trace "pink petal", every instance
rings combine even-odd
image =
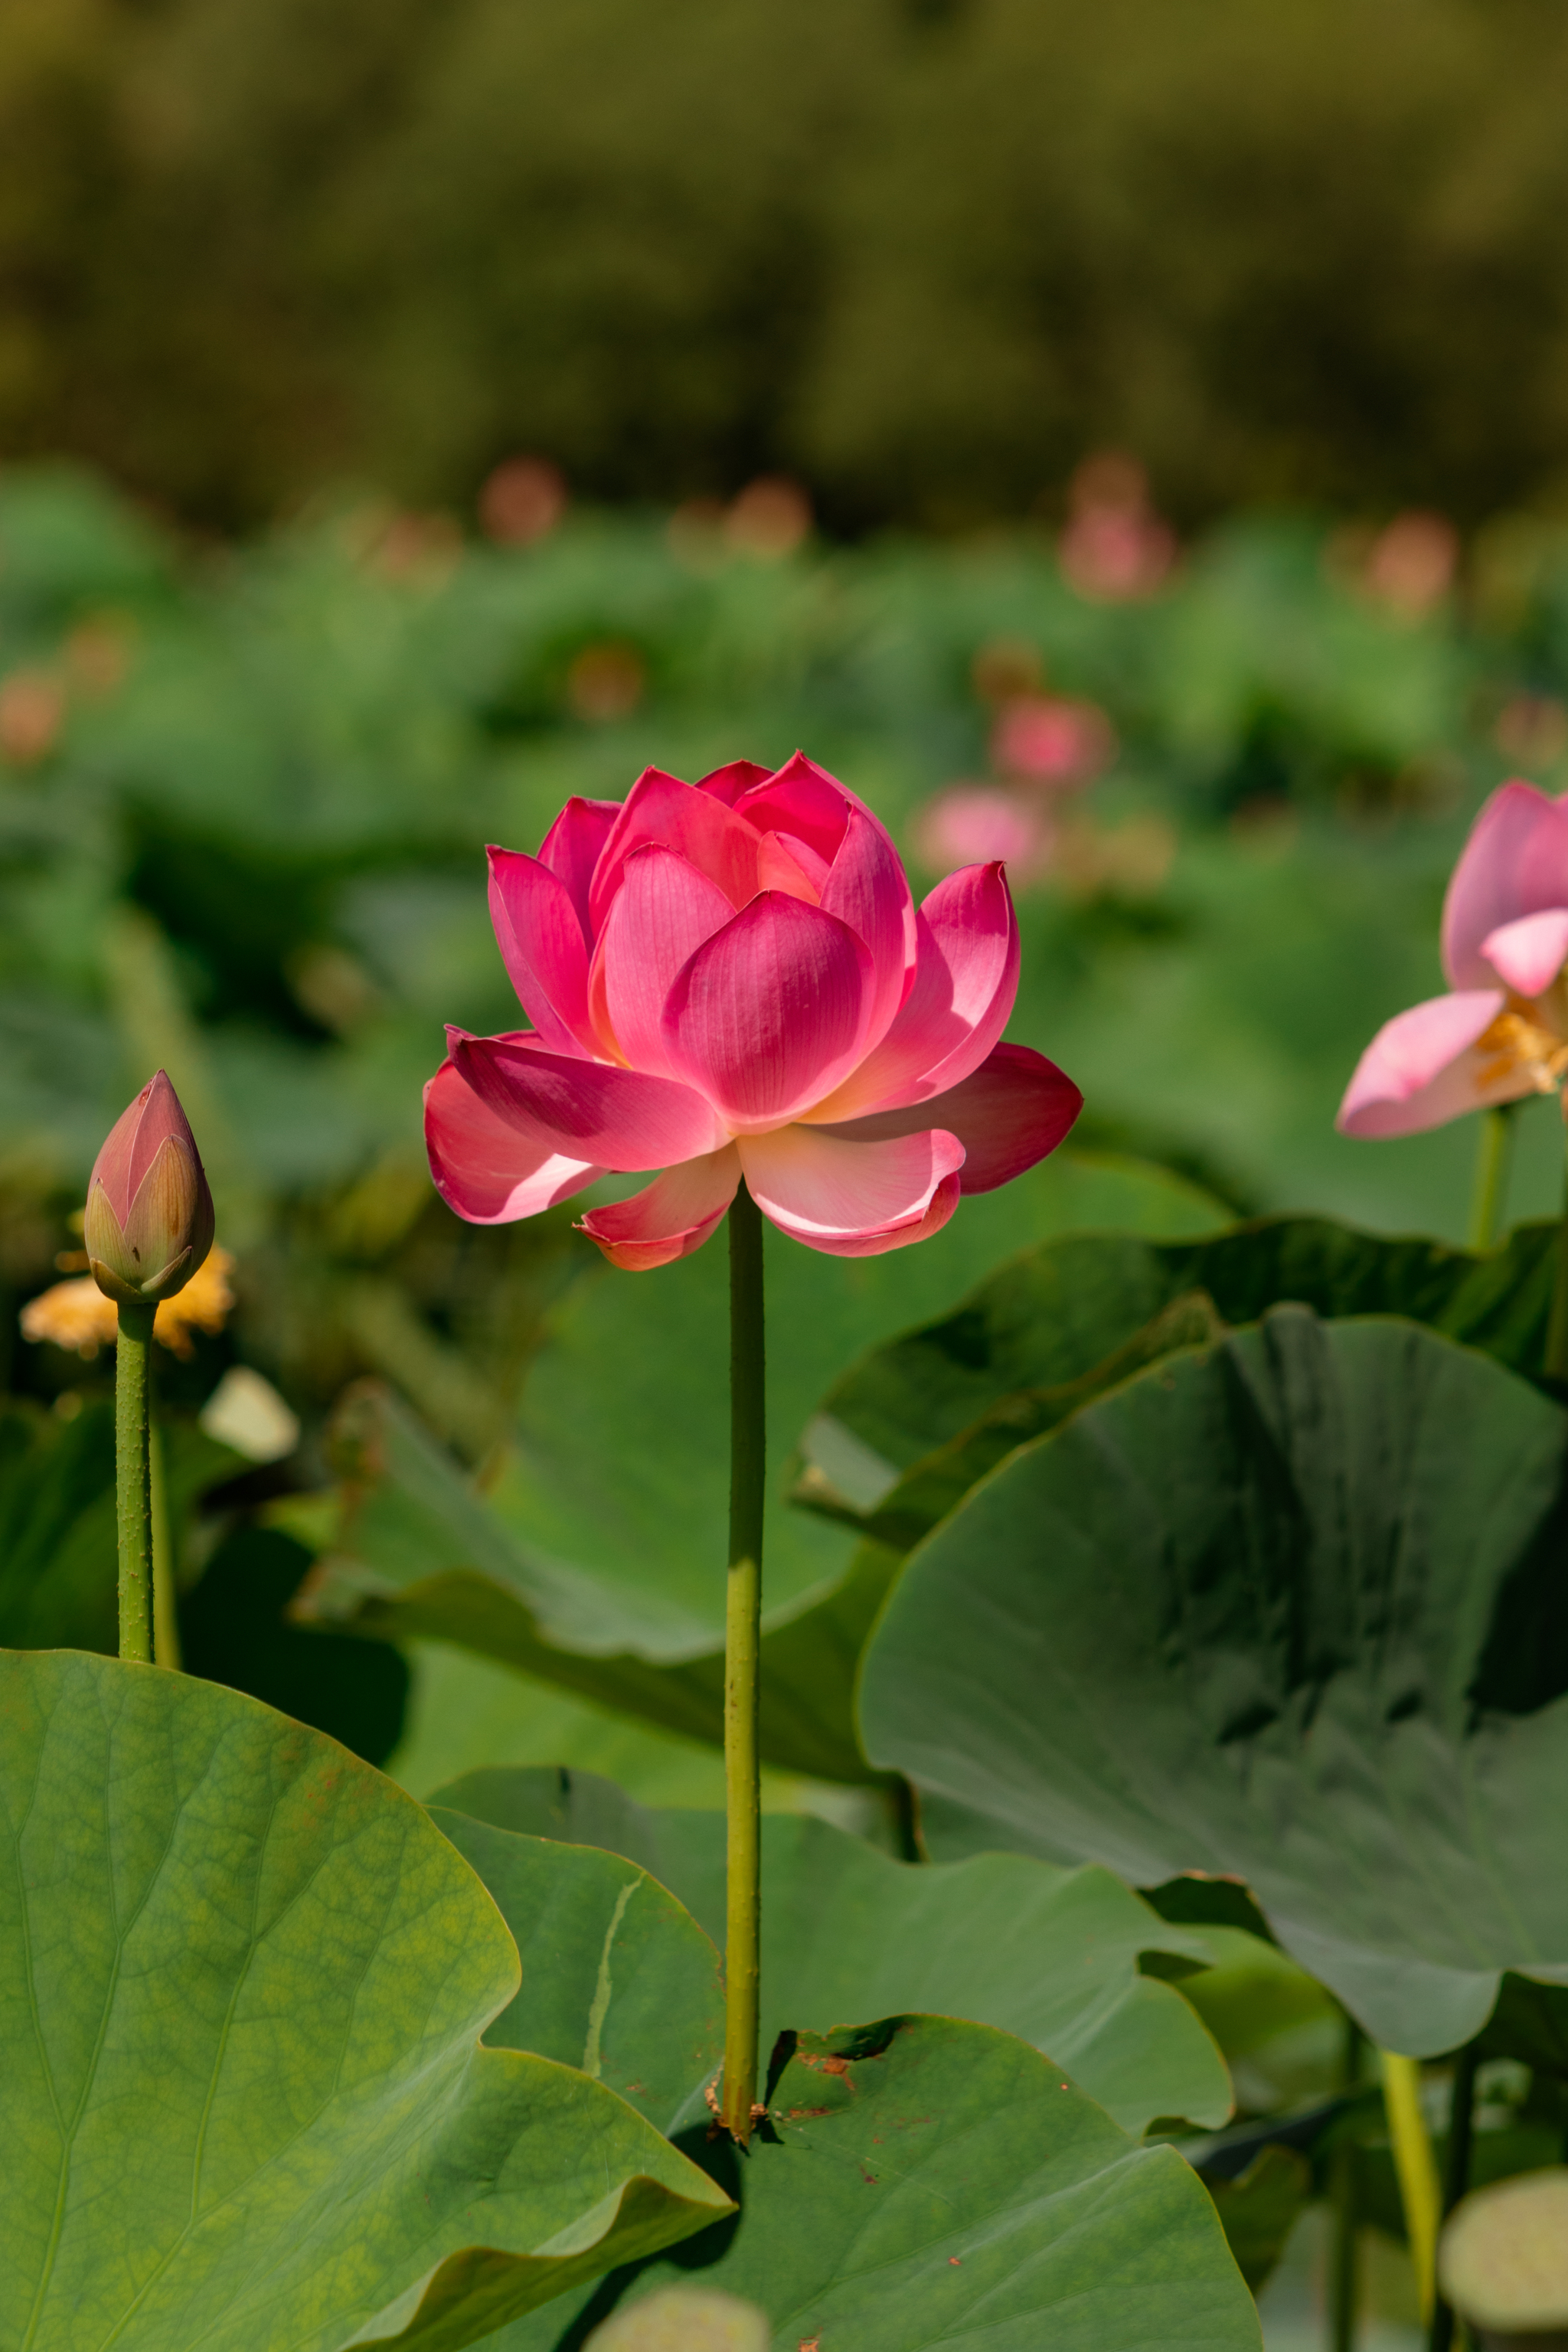
[[[828,868],[804,844],[788,842],[783,835],[767,832],[760,836],[758,853],[758,886],[760,890],[781,890],[811,905],[820,904]],[[818,867],[820,878],[813,876],[809,866]]]
[[[663,1019],[668,1066],[691,1087],[700,1087],[733,1129],[782,1123],[836,1087],[862,1055],[875,982],[869,953],[857,936],[833,916],[788,895],[763,893],[689,959],[670,988]]]
[[[885,1034],[913,985],[918,943],[914,904],[900,858],[885,829],[864,810],[853,806],[819,901],[824,908],[847,924],[869,950],[876,974],[876,988],[867,1045],[875,1045]]]
[[[1512,780],[1492,794],[1479,814],[1449,883],[1443,913],[1442,949],[1445,971],[1454,989],[1489,986],[1494,975],[1484,956],[1483,941],[1521,917],[1568,906],[1568,798],[1555,801],[1529,783]]]
[[[825,1124],[931,1099],[956,1085],[984,1063],[1009,1018],[1017,988],[1019,947],[1016,919],[1003,867],[995,862],[963,869],[937,885],[917,913],[918,954],[913,984],[885,1037],[831,1099],[818,1103],[812,1118]]]
[[[677,851],[722,888],[733,908],[745,904],[756,892],[756,833],[717,797],[652,767],[641,773],[617,816],[600,857],[591,890],[590,911],[595,938],[607,918],[609,908],[622,879],[626,861],[637,847],[653,843]]]
[[[491,845],[487,852],[489,868],[489,896],[492,922],[507,971],[525,1012],[543,1042],[555,1050],[568,1053],[596,1052],[587,1013],[588,956],[581,922],[566,883],[541,860]]]
[[[140,1189],[163,1143],[172,1136],[178,1139],[199,1168],[201,1161],[195,1138],[175,1090],[161,1068],[117,1119],[96,1157],[89,1184],[102,1183],[118,1223],[124,1226]]]
[[[741,1164],[734,1146],[674,1166],[627,1201],[591,1211],[581,1220],[580,1228],[596,1242],[611,1263],[625,1271],[647,1271],[692,1253],[708,1239],[731,1205],[740,1181]]]
[[[762,832],[781,832],[800,837],[826,862],[831,862],[842,841],[850,808],[865,805],[835,778],[798,751],[779,770],[740,798],[735,812]]]
[[[1079,1087],[1047,1057],[1019,1044],[998,1044],[979,1069],[943,1094],[911,1106],[832,1126],[813,1124],[811,1132],[854,1139],[879,1140],[936,1127],[956,1135],[966,1150],[960,1187],[965,1195],[996,1189],[1046,1157],[1066,1138],[1082,1108]]]
[[[608,1170],[628,1171],[664,1167],[717,1149],[727,1139],[722,1125],[702,1096],[668,1079],[551,1052],[525,1033],[479,1039],[449,1031],[451,1056],[463,1078],[500,1118],[542,1147]]]
[[[1508,1002],[1503,990],[1461,991],[1410,1008],[1384,1025],[1363,1055],[1342,1101],[1336,1123],[1342,1132],[1361,1138],[1382,1139],[1424,1130],[1483,1107],[1521,1097],[1535,1090],[1529,1070],[1503,1055],[1480,1049],[1478,1043]]]
[[[1481,955],[1508,985],[1524,998],[1542,996],[1557,977],[1568,957],[1568,908],[1554,908],[1503,925],[1487,936],[1481,945]]]
[[[885,1140],[852,1141],[796,1125],[742,1139],[738,1148],[748,1187],[764,1214],[786,1234],[826,1254],[846,1256],[879,1255],[925,1238],[947,1222],[958,1202],[964,1148],[955,1135],[933,1129]]]
[[[425,1135],[433,1180],[440,1195],[460,1217],[476,1223],[498,1223],[532,1215],[574,1193],[604,1171],[593,1164],[552,1151],[548,1141],[527,1139],[487,1107],[448,1059],[425,1087]]]
[[[591,946],[595,935],[590,923],[590,894],[595,869],[613,825],[621,814],[620,803],[573,797],[566,803],[542,844],[539,859],[563,880],[577,912],[585,942]]]
[[[590,992],[596,1032],[607,1049],[617,1050],[635,1069],[673,1076],[660,1024],[667,997],[677,974],[698,948],[733,918],[733,908],[720,887],[673,850],[646,845],[630,855],[596,950]]]
[[[769,772],[758,763],[737,759],[700,778],[697,789],[710,793],[728,807],[743,793],[766,779]]]

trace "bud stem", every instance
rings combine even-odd
[[[150,1446],[150,1360],[155,1305],[120,1305],[116,1370],[116,1496],[119,1571],[119,1649],[121,1659],[152,1662],[153,1538]]]

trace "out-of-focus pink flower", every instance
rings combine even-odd
[[[479,511],[482,528],[494,541],[508,546],[530,546],[548,536],[563,520],[568,502],[565,480],[557,466],[536,457],[517,457],[500,463],[488,477],[479,492]]]
[[[1342,1102],[1337,1125],[1350,1135],[1380,1138],[1419,1131],[1489,1105],[1561,1090],[1568,1059],[1568,797],[1553,799],[1528,782],[1513,780],[1498,790],[1482,808],[1449,882],[1443,916],[1442,953],[1450,992],[1399,1013],[1380,1031],[1361,1059]]]
[[[1146,475],[1135,459],[1113,451],[1090,457],[1078,468],[1069,488],[1069,518],[1058,541],[1058,557],[1065,578],[1080,595],[1099,601],[1126,601],[1152,594],[1164,581],[1175,559],[1175,537],[1150,502]]]
[[[995,785],[960,783],[946,788],[927,803],[915,820],[915,843],[920,861],[931,872],[945,875],[970,864],[996,862],[1007,865],[1017,880],[1033,879],[1047,864],[1052,836],[1051,820],[1037,803]]]
[[[1505,756],[1527,765],[1548,766],[1558,761],[1568,749],[1568,708],[1555,697],[1521,694],[1511,698],[1499,714],[1493,728],[1493,740]]]
[[[46,670],[20,669],[0,682],[0,756],[20,768],[36,764],[47,756],[58,741],[65,719],[66,698],[62,683]]]
[[[1364,586],[1374,598],[1403,619],[1421,619],[1441,603],[1453,584],[1459,555],[1458,537],[1452,524],[1439,513],[1411,511],[1394,517],[1376,537],[1368,553],[1363,572]]]
[[[1039,1053],[999,1042],[1018,983],[1017,927],[1000,863],[975,864],[942,880],[918,909],[888,832],[855,794],[799,753],[775,772],[738,761],[689,785],[656,769],[645,771],[625,803],[569,801],[535,856],[492,848],[489,897],[499,945],[533,1028],[488,1039],[449,1031],[449,1056],[426,1090],[426,1136],[436,1185],[458,1215],[490,1223],[537,1213],[608,1171],[663,1171],[632,1199],[589,1213],[582,1225],[617,1266],[644,1270],[691,1253],[716,1230],[742,1181],[775,1226],[816,1250],[845,1256],[874,1255],[925,1238],[948,1221],[962,1192],[992,1190],[1042,1158],[1066,1135],[1082,1102],[1076,1086]]]
[[[992,757],[999,772],[1020,783],[1068,789],[1089,782],[1112,762],[1117,748],[1114,730],[1107,715],[1093,703],[1046,696],[1027,696],[1010,700],[1001,709],[992,736]]]
[[[810,534],[814,519],[807,493],[797,483],[782,477],[763,477],[753,481],[737,495],[723,520],[723,533],[730,545],[746,555],[774,561],[794,552]]]

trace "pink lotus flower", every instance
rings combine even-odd
[[[1025,784],[1067,789],[1087,783],[1109,766],[1116,755],[1116,735],[1108,716],[1092,703],[1047,696],[1022,696],[1005,702],[998,715],[992,739],[992,757],[999,772]]]
[[[945,875],[974,862],[1004,861],[1020,879],[1034,879],[1047,865],[1053,827],[1039,805],[997,785],[959,783],[944,789],[925,804],[915,820],[914,837],[919,860],[931,871]]]
[[[437,1188],[458,1214],[477,1223],[517,1220],[569,1197],[605,1171],[664,1171],[632,1199],[591,1212],[581,1223],[616,1265],[640,1271],[690,1254],[716,1230],[742,1179],[766,1217],[797,1240],[832,1255],[872,1255],[926,1238],[948,1221],[962,1192],[993,1190],[1051,1151],[1082,1105],[1078,1088],[1039,1053],[999,1041],[1017,989],[1017,926],[1000,863],[972,866],[943,880],[917,910],[889,834],[857,796],[799,753],[775,773],[736,761],[692,786],[650,768],[622,803],[570,800],[535,856],[492,848],[489,898],[499,944],[533,1029],[484,1039],[449,1031],[449,1056],[426,1090],[426,1141]]]
[[[1481,810],[1449,882],[1443,916],[1442,953],[1450,992],[1397,1015],[1380,1031],[1361,1059],[1342,1104],[1337,1124],[1348,1135],[1380,1138],[1421,1131],[1480,1108],[1561,1088],[1568,1063],[1568,798],[1554,800],[1527,782],[1513,780],[1497,790]]]

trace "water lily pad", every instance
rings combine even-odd
[[[1216,1347],[1174,1355],[1011,1456],[910,1557],[865,1660],[862,1706],[868,1752],[967,1810],[963,1845],[1003,1845],[1062,1861],[1096,1859],[1143,1886],[1194,1870],[1244,1878],[1281,1945],[1342,1999],[1379,2044],[1421,2057],[1456,2047],[1486,2022],[1504,1971],[1568,1982],[1568,1904],[1556,1793],[1568,1771],[1568,1590],[1563,1581],[1564,1413],[1491,1360],[1414,1325],[1379,1318],[1326,1323],[1288,1307]]]
[[[763,2048],[787,2029],[827,2030],[855,2016],[916,2008],[993,2022],[1044,2049],[1126,2129],[1139,2134],[1162,2116],[1216,2126],[1231,2113],[1230,2077],[1208,2032],[1173,1985],[1139,1972],[1142,1954],[1154,1951],[1197,1969],[1207,1959],[1202,1940],[1166,1925],[1106,1870],[1062,1870],[1015,1854],[990,1854],[938,1868],[901,1863],[818,1818],[777,1814],[763,1822]],[[719,1943],[724,1934],[724,1818],[718,1813],[639,1807],[594,1775],[495,1770],[468,1775],[437,1795],[435,1817],[455,1835],[508,1910],[502,1882],[509,1843],[525,1855],[551,1837],[605,1846],[641,1865],[670,1889]],[[624,2040],[622,2066],[638,2074],[661,2063],[663,2028],[650,2013],[651,2032]],[[458,1828],[464,1813],[479,1817],[467,1833]],[[693,1963],[694,1987],[711,1980]],[[484,1846],[479,1821],[494,1823]]]
[[[488,2043],[559,2059],[607,2084],[667,2134],[721,2063],[723,2036],[723,1993],[719,1954],[708,1934],[651,1874],[615,1853],[514,1832],[437,1804],[430,1816],[484,1881],[512,1932],[521,1960],[521,1985],[510,2002],[486,2032]]]
[[[722,1241],[644,1278],[596,1269],[577,1282],[552,1315],[525,1390],[511,1456],[483,1498],[398,1404],[366,1389],[349,1401],[339,1425],[351,1515],[300,1606],[315,1621],[390,1639],[446,1639],[689,1737],[719,1743],[722,1735],[722,1616],[728,1514],[727,1266]],[[851,1693],[858,1655],[889,1580],[889,1562],[851,1559],[850,1538],[817,1517],[784,1508],[793,1449],[825,1385],[860,1350],[950,1301],[1000,1255],[1035,1235],[1116,1215],[1150,1232],[1191,1234],[1225,1222],[1219,1204],[1158,1168],[1059,1154],[1010,1187],[970,1202],[931,1243],[881,1259],[832,1260],[767,1233],[770,1486],[764,1580],[769,1611],[761,1688],[764,1757],[784,1769],[854,1782],[869,1777],[856,1739]]]
[[[568,2352],[603,2317],[635,2311],[678,2278],[737,2294],[766,2311],[773,2352],[902,2352],[936,2342],[954,2352],[1260,2352],[1258,2320],[1205,2189],[1172,2147],[1140,2147],[1031,2046],[989,2027],[937,2017],[907,2017],[826,2037],[803,2036],[768,2086],[768,2120],[743,2160],[719,2144],[699,2143],[703,2158],[739,2197],[740,2219],[688,2240],[677,2259],[619,2273],[580,2298],[574,2317],[541,2313],[500,2335],[494,2352]]]
[[[1249,1324],[1279,1301],[1301,1303],[1325,1318],[1391,1312],[1434,1327],[1529,1373],[1540,1366],[1551,1293],[1556,1225],[1521,1227],[1501,1250],[1484,1257],[1425,1240],[1387,1240],[1321,1218],[1272,1218],[1194,1240],[1155,1241],[1127,1234],[1068,1234],[1038,1244],[999,1269],[945,1316],[870,1350],[827,1391],[805,1430],[797,1499],[893,1541],[915,1541],[973,1480],[953,1479],[955,1467],[982,1475],[1006,1448],[973,1446],[962,1463],[926,1460],[968,1436],[983,1441],[986,1415],[1004,1436],[1008,1402],[1017,1414],[1016,1444],[1035,1435],[1137,1368],[1123,1356],[1160,1337],[1156,1319],[1195,1295],[1227,1326]],[[893,1490],[918,1464],[946,1484],[935,1514],[922,1494],[912,1528]]]
[[[0,2127],[6,2151],[6,2260],[0,2271],[0,2340],[51,2352],[110,2342],[129,2352],[198,2344],[213,2352],[328,2352],[387,2344],[446,2352],[624,2261],[687,2234],[726,2209],[722,2193],[612,2091],[567,2066],[478,2042],[518,1988],[517,1951],[483,1886],[416,1803],[332,1742],[234,1692],[153,1668],[60,1651],[0,1654]]]

